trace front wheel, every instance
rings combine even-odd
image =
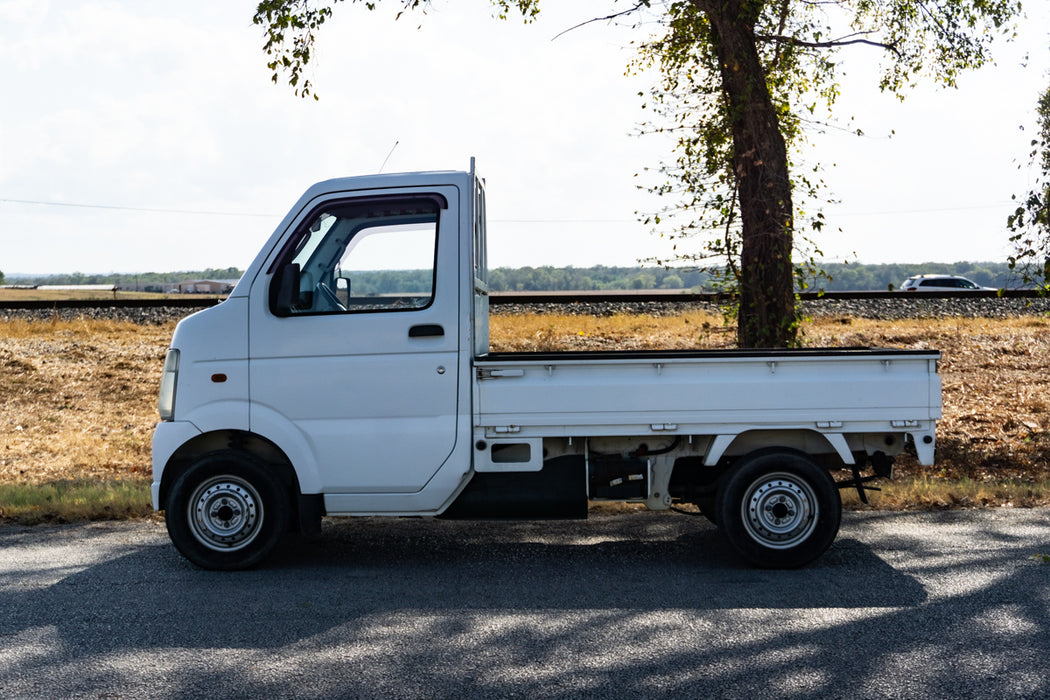
[[[745,458],[726,478],[719,490],[717,501],[718,522],[728,540],[741,555],[754,565],[765,568],[795,568],[813,561],[827,549],[836,537],[841,519],[841,503],[836,485],[828,472],[817,465],[803,453],[784,449],[771,449],[757,452]]]
[[[165,517],[169,536],[180,553],[196,565],[208,569],[231,570],[247,568],[263,560],[276,546],[287,527],[290,499],[286,488],[265,466],[246,454],[227,450],[205,455],[189,466],[173,485],[166,500]]]

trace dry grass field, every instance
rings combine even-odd
[[[163,357],[174,325],[149,326],[115,321],[0,321],[0,505],[4,487],[24,490],[28,484],[51,493],[45,500],[61,499],[64,484],[109,484],[118,490],[133,486],[140,504],[104,506],[103,512],[114,517],[149,512],[142,498],[150,469],[150,435],[156,419],[156,393]],[[940,349],[945,415],[938,429],[938,465],[922,469],[908,456],[899,461],[899,479],[873,500],[882,507],[951,507],[1050,504],[1050,319],[1027,317],[1009,320],[969,319],[881,322],[843,318],[811,321],[804,326],[807,346],[871,346]],[[492,316],[492,347],[497,350],[527,350],[727,347],[733,339],[719,317],[695,312],[674,316]],[[11,506],[0,517],[12,518]]]

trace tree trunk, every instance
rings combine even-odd
[[[790,178],[785,144],[766,82],[766,76],[757,51],[754,30],[762,2],[758,0],[691,0],[706,16],[712,28],[712,38],[720,65],[723,91],[730,113],[742,227],[740,298],[738,325],[738,346],[743,347],[786,347],[796,340],[796,327],[791,256],[793,216]]]

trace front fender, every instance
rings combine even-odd
[[[248,417],[250,404],[246,399],[224,399],[195,406],[192,410],[185,412],[177,412],[178,420],[191,423],[199,428],[201,432],[211,432],[223,430],[234,430],[247,431],[249,427]]]
[[[252,404],[250,432],[272,442],[286,455],[296,474],[302,494],[321,493],[322,486],[317,458],[313,448],[303,432],[284,416],[276,411],[257,404]]]
[[[152,441],[152,459],[153,481],[151,486],[152,504],[155,510],[163,510],[163,505],[160,501],[160,493],[164,470],[177,450],[188,442],[202,434],[201,430],[191,422],[185,421],[159,422],[154,430]]]
[[[161,490],[165,471],[178,451],[191,442],[208,435],[221,436],[239,432],[255,435],[271,443],[284,454],[294,470],[302,493],[320,493],[321,483],[316,457],[306,437],[295,425],[274,410],[252,405],[251,430],[237,419],[231,422],[230,417],[247,414],[247,401],[220,401],[197,407],[177,421],[159,423],[154,430],[152,445],[153,482],[151,488],[154,509],[162,509]],[[216,449],[227,446],[223,445],[212,445],[207,449]],[[204,442],[194,448],[204,449]]]
[[[160,493],[164,470],[177,450],[187,443],[205,433],[226,430],[247,430],[248,402],[243,400],[222,400],[194,407],[191,411],[179,414],[179,420],[158,423],[154,431],[152,442],[152,458],[153,480],[151,487],[153,506],[156,510],[161,510]]]

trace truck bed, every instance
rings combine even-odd
[[[520,436],[555,436],[736,433],[758,424],[765,429],[811,427],[846,432],[877,431],[940,418],[940,380],[936,373],[938,351],[865,348],[828,349],[619,351],[536,353],[491,353],[474,359],[477,378],[476,426],[494,434],[510,432]]]

